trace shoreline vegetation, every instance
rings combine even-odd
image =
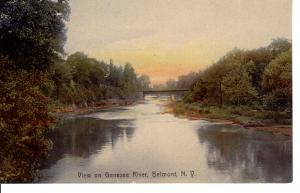
[[[53,143],[47,135],[57,122],[59,112],[69,112],[69,114],[85,113],[95,109],[128,104],[140,98],[141,91],[149,87],[150,81],[148,75],[138,75],[130,63],[122,64],[115,64],[112,59],[108,62],[98,60],[90,57],[82,52],[66,54],[64,48],[66,40],[66,23],[69,18],[70,11],[69,0],[52,1],[47,0],[43,1],[8,1],[0,2],[0,148],[0,183],[27,182],[32,182],[41,163],[47,156],[52,147]]]
[[[70,11],[69,0],[62,0],[56,1],[50,0],[32,1],[0,1],[0,148],[0,183],[27,182],[32,182],[40,166],[41,160],[45,159],[52,147],[52,141],[46,136],[55,123],[55,111],[59,114],[68,114],[85,113],[95,110],[130,103],[141,98],[141,91],[150,89],[150,78],[146,75],[138,75],[130,63],[122,64],[114,64],[112,59],[108,62],[98,60],[90,57],[81,51],[68,55],[64,52],[64,45],[66,41],[66,23],[69,18]],[[287,125],[291,124],[292,116],[292,42],[284,38],[273,39],[269,46],[251,50],[233,49],[203,71],[195,72],[178,77],[178,81],[173,80],[167,81],[165,85],[152,85],[153,89],[164,89],[189,88],[190,92],[183,98],[183,102],[170,105],[175,113],[197,119],[203,117],[230,120],[258,130],[269,130],[274,133],[291,134],[291,130],[283,127],[271,129],[263,126],[270,124]]]
[[[140,99],[132,100],[126,100],[114,99],[110,99],[112,100],[107,100],[91,104],[83,107],[79,107],[75,105],[62,106],[54,108],[52,113],[55,114],[53,115],[59,119],[62,119],[69,118],[74,116],[88,114],[98,112],[102,110],[110,109],[112,108],[119,107],[123,107],[133,105],[139,103]]]
[[[212,122],[217,122],[229,124],[236,124],[248,129],[259,131],[267,132],[271,133],[275,135],[281,135],[292,136],[292,127],[290,119],[286,119],[285,122],[279,121],[272,118],[272,114],[277,113],[275,112],[259,111],[254,109],[250,109],[246,107],[240,107],[238,108],[234,107],[230,107],[220,108],[215,106],[213,107],[204,107],[202,108],[194,104],[192,105],[186,104],[182,102],[169,101],[164,104],[164,110],[161,114],[173,114],[177,117],[182,118],[186,118],[192,120],[206,120]],[[248,109],[246,114],[245,109]]]
[[[170,109],[166,110],[172,112],[178,116],[186,116],[191,119],[198,119],[223,120],[230,121],[248,128],[261,131],[267,131],[276,134],[292,135],[292,55],[292,41],[284,38],[278,38],[272,40],[269,45],[255,49],[247,50],[236,48],[228,52],[217,61],[213,63],[205,69],[198,72],[179,77],[177,81],[171,79],[164,85],[158,85],[157,87],[166,89],[177,88],[189,88],[190,91],[183,97],[181,102],[171,103],[167,105]]]

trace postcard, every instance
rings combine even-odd
[[[293,182],[292,80],[292,0],[232,0],[228,1],[204,0],[48,0],[37,1],[7,0],[0,3],[0,183],[286,183]]]

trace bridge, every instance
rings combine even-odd
[[[170,99],[173,101],[180,100],[182,98],[183,94],[184,94],[190,91],[190,89],[160,89],[156,90],[150,89],[151,90],[146,90],[142,91],[143,97],[147,96],[145,95],[154,94],[159,96],[162,95],[166,95],[164,94],[170,95]]]
[[[180,93],[184,93],[190,91],[190,89],[163,89],[155,90],[149,89],[151,90],[145,90],[143,91],[143,95],[150,94],[162,94],[164,93],[169,94]]]
[[[163,89],[155,90],[149,89],[151,90],[144,90],[143,92],[143,96],[144,96],[148,94],[159,94],[157,95],[164,94],[169,94],[173,96],[173,95],[178,94],[183,94],[190,91],[190,89]]]

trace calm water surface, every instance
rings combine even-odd
[[[162,103],[167,99],[147,96],[144,103],[126,107],[112,109],[64,120],[51,135],[54,145],[51,153],[39,173],[39,183],[88,183],[111,182],[115,183],[122,182],[254,182],[290,182],[292,178],[292,142],[290,137],[284,136],[275,136],[267,133],[248,130],[234,125],[215,123],[199,120],[190,120],[177,118],[170,114],[161,114],[163,110]],[[105,172],[112,174],[129,174],[129,177],[105,177]],[[173,173],[166,177],[153,177],[152,172]],[[135,171],[141,173],[146,173],[146,177],[132,177]],[[78,173],[91,174],[90,178],[80,178]],[[95,178],[93,174],[101,174],[101,178]],[[191,171],[195,175],[191,177]]]

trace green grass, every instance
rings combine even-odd
[[[286,112],[270,111],[264,110],[261,108],[254,108],[246,106],[223,106],[222,108],[215,106],[205,106],[198,103],[192,103],[190,104],[181,102],[177,102],[174,106],[174,113],[177,115],[182,115],[190,117],[205,117],[211,119],[219,119],[230,120],[242,124],[249,124],[249,123],[258,125],[263,124],[278,124],[291,125],[292,121],[291,114]]]

